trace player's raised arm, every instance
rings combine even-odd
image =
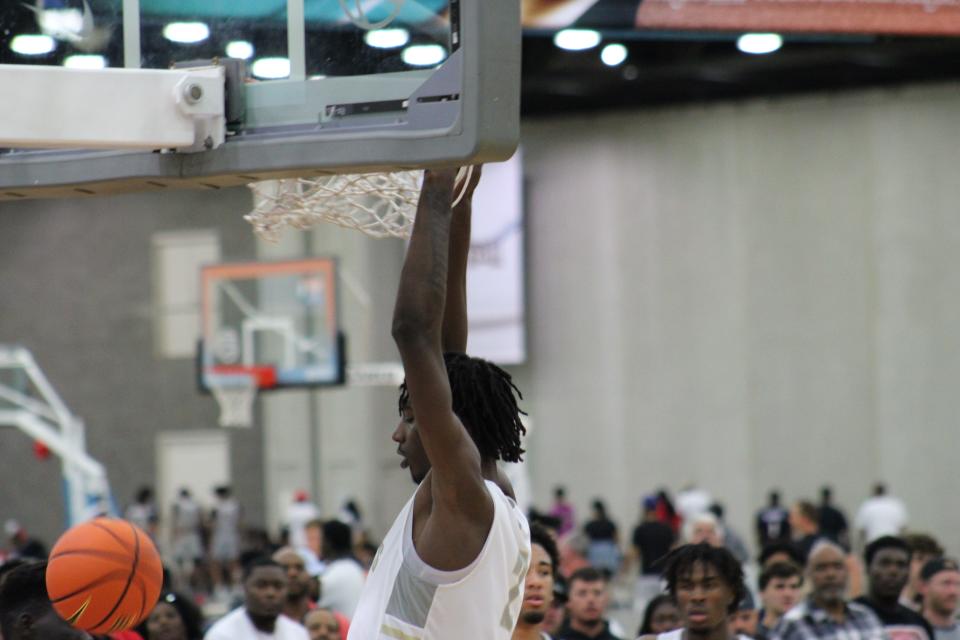
[[[471,237],[472,211],[472,199],[481,175],[481,166],[474,166],[462,198],[454,208],[449,239],[446,303],[443,316],[442,335],[442,348],[444,352],[465,353],[467,348],[468,326],[466,287],[468,260]]]
[[[403,362],[412,418],[432,469],[431,483],[434,502],[461,513],[471,522],[488,525],[494,507],[484,484],[479,451],[453,410],[451,391],[442,351],[442,336],[447,298],[448,267],[455,171],[427,171],[425,177],[413,232],[402,271],[394,313],[392,332]]]

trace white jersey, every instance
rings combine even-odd
[[[503,494],[495,482],[485,481],[495,509],[493,523],[481,553],[470,565],[458,571],[446,572],[429,567],[417,554],[412,537],[414,495],[397,517],[374,561],[349,631],[348,640],[451,640],[510,640],[520,611],[525,579],[530,557],[530,536],[527,521],[513,500]]]

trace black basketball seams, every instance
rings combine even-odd
[[[92,520],[89,524],[97,528],[102,530],[116,540],[119,545],[129,552],[136,552],[136,550],[139,546],[139,541],[136,536],[136,530],[131,527],[135,535],[135,543],[134,541],[135,548],[130,548],[125,541],[120,538],[116,533],[109,528],[104,526],[95,520]],[[130,525],[124,521],[119,521],[126,524]]]
[[[69,593],[51,600],[51,603],[56,604],[64,601],[81,594],[89,589],[103,585],[116,580],[122,580],[126,575],[126,569],[118,569],[102,576],[89,583],[84,585]]]
[[[105,559],[115,560],[121,562],[125,565],[129,563],[130,557],[128,553],[122,553],[99,549],[72,549],[65,551],[61,551],[54,554],[49,557],[50,562],[63,557],[77,555],[92,556]]]
[[[136,528],[131,523],[126,523],[131,529],[134,535],[135,545],[133,551],[133,561],[126,579],[126,583],[123,590],[115,603],[108,613],[98,622],[90,627],[90,630],[97,630],[101,625],[105,624],[116,611],[125,598],[129,590],[139,564],[140,556],[140,535]],[[116,538],[116,535],[110,532],[112,536]]]

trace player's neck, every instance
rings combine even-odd
[[[684,629],[682,640],[731,640],[736,637],[735,634],[730,633],[728,626],[725,623],[714,628],[701,631],[697,631],[688,629]]]
[[[517,625],[511,638],[511,640],[541,640],[542,636],[541,637],[540,625],[528,625],[520,621]]]

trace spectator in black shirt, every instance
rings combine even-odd
[[[605,572],[608,577],[615,575],[619,569],[621,558],[618,541],[618,532],[615,523],[608,517],[604,503],[597,498],[593,503],[593,518],[584,525],[584,531],[588,539],[587,558],[590,565]]]
[[[800,567],[804,566],[803,560],[794,544],[790,542],[777,542],[766,546],[762,550],[758,558],[758,563],[760,567],[761,571],[779,563],[790,563]]]
[[[768,498],[768,504],[756,514],[756,529],[758,546],[762,549],[770,544],[781,542],[789,542],[791,538],[789,515],[786,509],[781,506],[779,491],[771,491]]]
[[[644,508],[642,521],[634,529],[632,537],[632,544],[640,560],[640,574],[646,576],[659,575],[659,570],[656,565],[659,560],[668,554],[675,541],[675,534],[669,525],[658,520],[657,513],[657,498],[649,495],[644,501]]]
[[[850,548],[849,541],[848,522],[843,512],[836,508],[832,502],[832,489],[828,486],[824,486],[821,491],[821,502],[819,508],[820,517],[819,524],[820,533],[824,536],[836,542],[848,550]]]
[[[902,538],[890,536],[884,536],[870,543],[865,550],[865,558],[869,583],[868,595],[855,600],[870,608],[882,622],[889,636],[898,640],[934,640],[934,633],[932,627],[922,616],[899,603],[900,594],[908,581],[911,557],[909,548]]]

